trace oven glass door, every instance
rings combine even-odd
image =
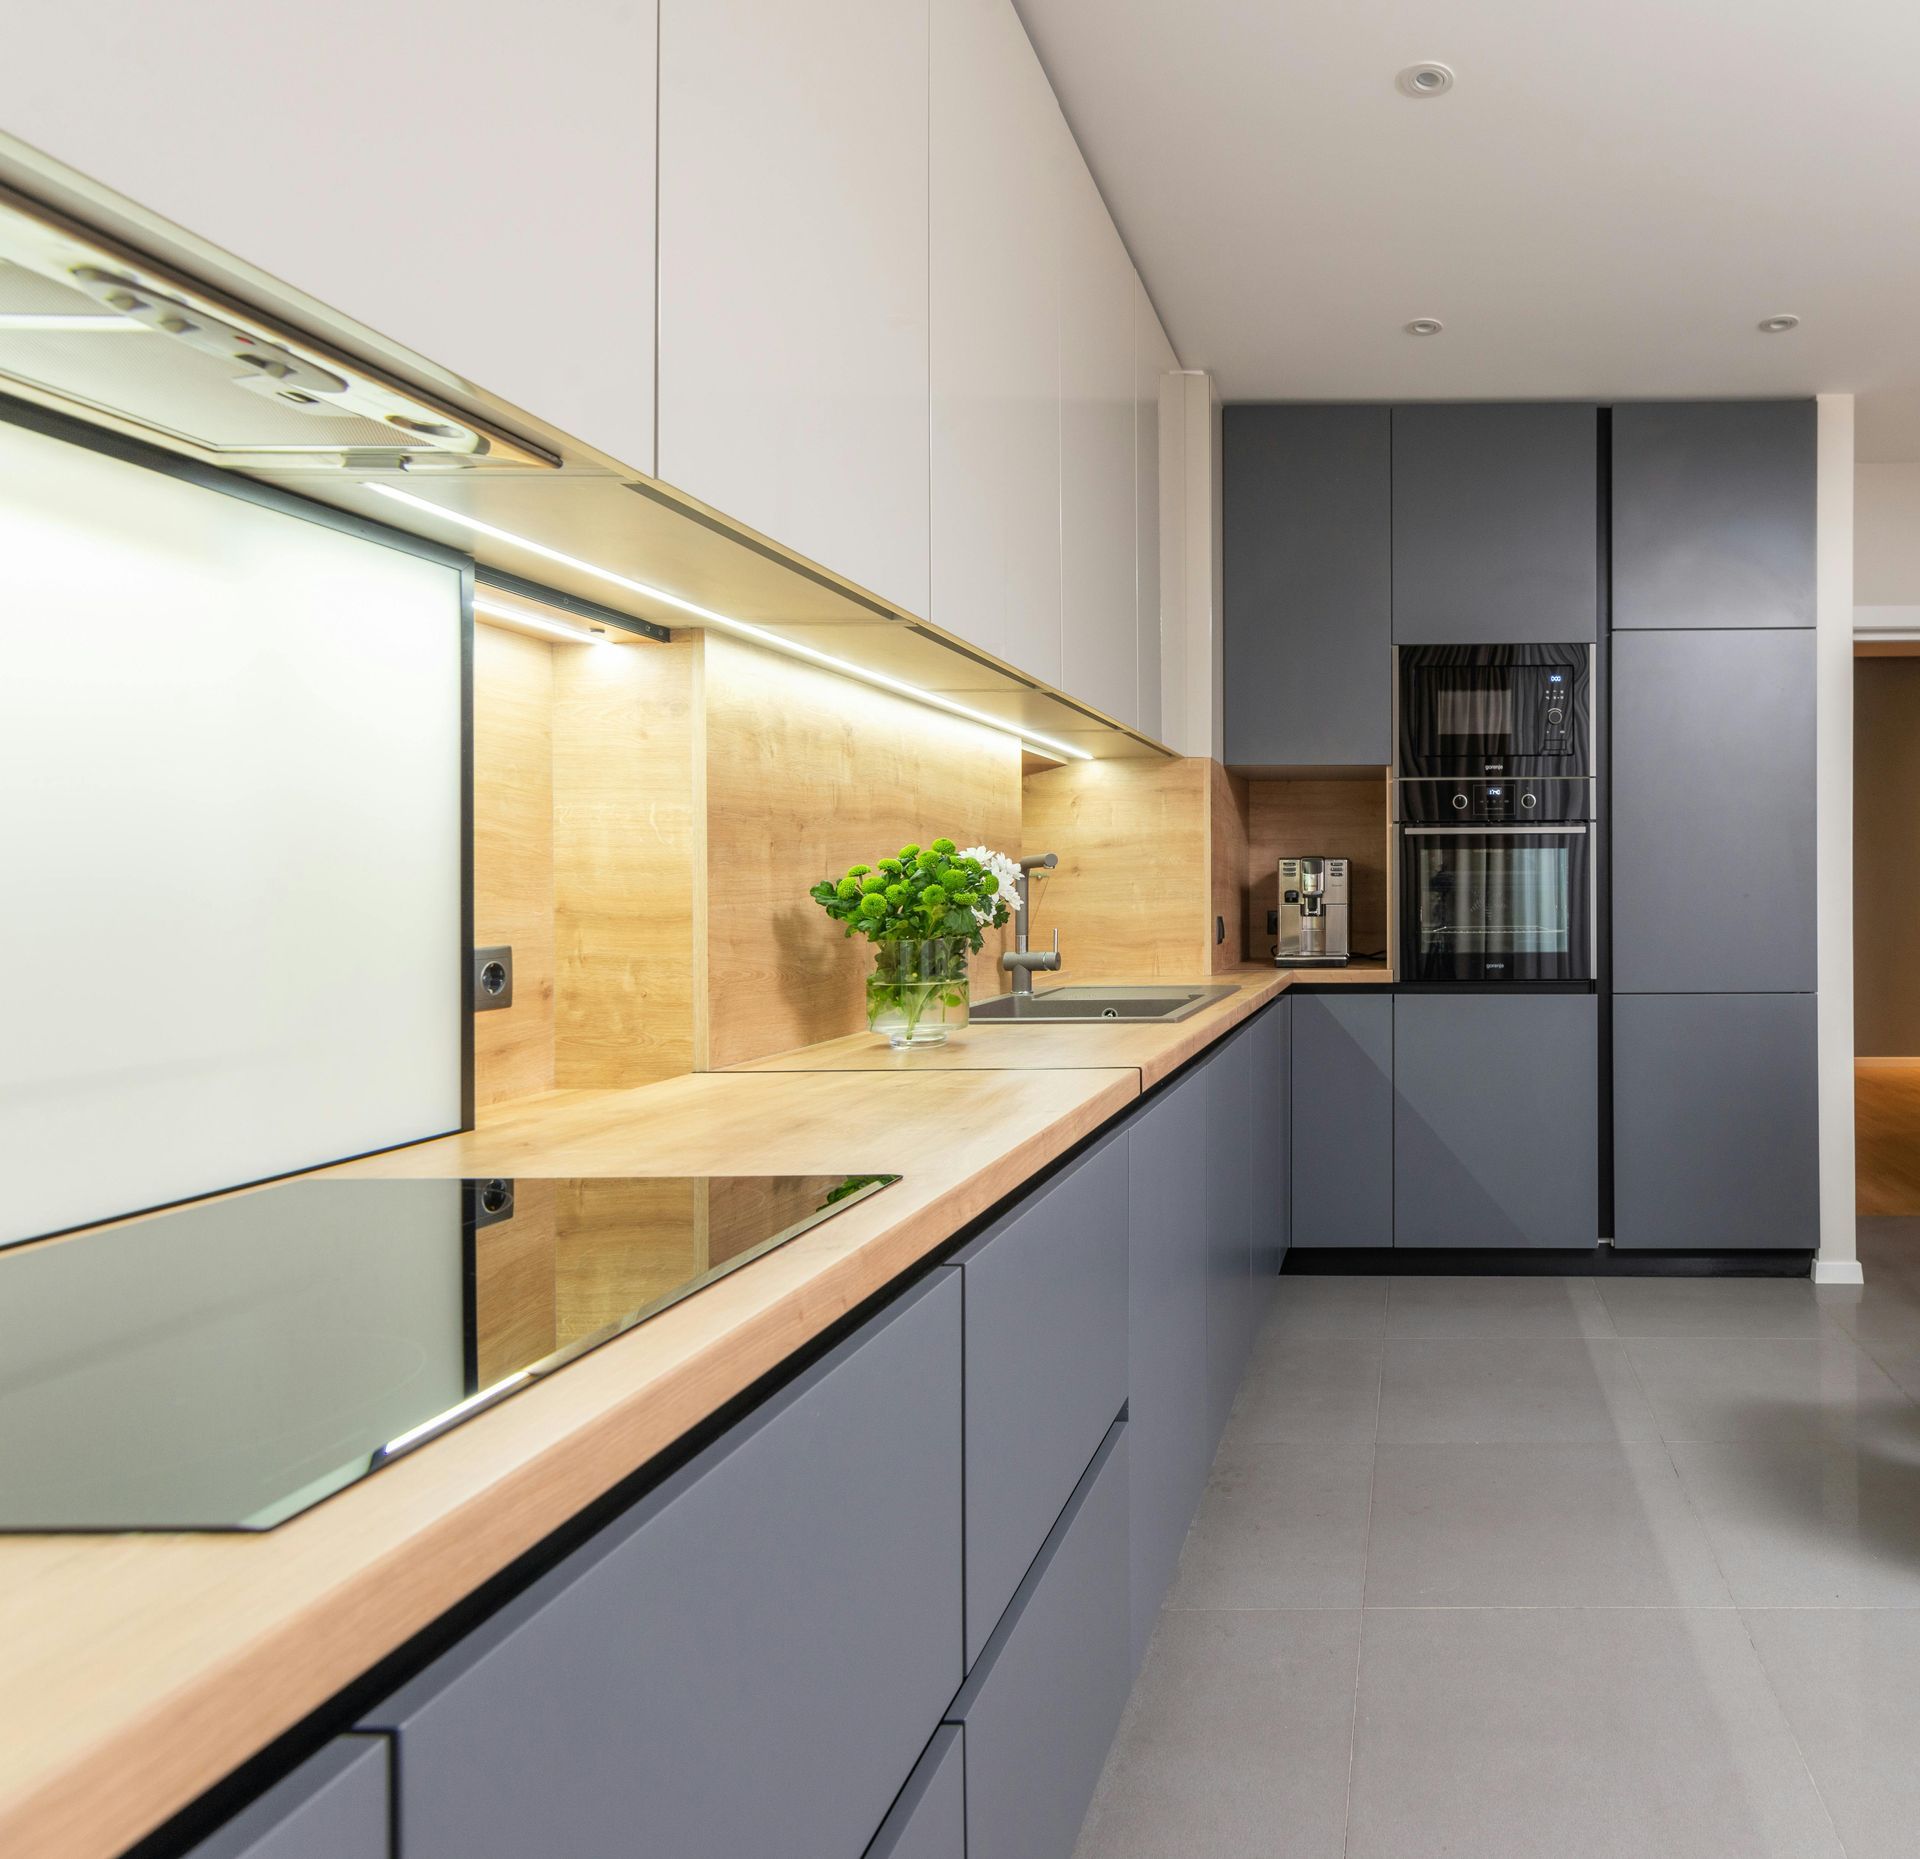
[[[1408,827],[1401,828],[1401,977],[1417,981],[1581,981],[1591,977],[1589,838],[1584,826],[1541,829]]]

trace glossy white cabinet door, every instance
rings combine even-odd
[[[1157,740],[1163,728],[1160,558],[1159,387],[1161,376],[1178,370],[1179,363],[1142,284],[1134,282],[1136,561],[1136,599],[1139,711],[1135,727]]]
[[[1134,724],[1138,711],[1134,448],[1133,269],[1096,185],[1076,149],[1068,147],[1063,195],[1063,280],[1061,310],[1061,521],[1063,556],[1062,689],[1124,723]]]
[[[928,613],[928,0],[661,0],[659,477],[919,615]]]
[[[523,0],[345,0],[275,13],[247,0],[198,0],[193,7],[130,5],[124,0],[67,0],[10,10],[0,74],[0,129],[493,394],[642,471],[653,464],[655,0],[576,0],[560,11]]]
[[[932,620],[1051,685],[1061,676],[1061,579],[1059,379],[1060,202],[1065,131],[1055,98],[1009,0],[932,0],[930,173]]]

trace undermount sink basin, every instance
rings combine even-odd
[[[971,1004],[971,1020],[999,1022],[1168,1022],[1180,1020],[1235,991],[1232,985],[1195,986],[1165,985],[1103,986],[1089,984],[1041,990],[1029,996],[1009,994]]]

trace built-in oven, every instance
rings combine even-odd
[[[1398,650],[1396,772],[1401,781],[1528,776],[1575,779],[1591,776],[1592,647],[1582,642],[1488,645],[1407,645]]]
[[[1396,973],[1401,982],[1521,983],[1584,982],[1593,977],[1590,824],[1585,819],[1557,823],[1511,824],[1482,821],[1468,825],[1405,823],[1398,825],[1398,923]]]

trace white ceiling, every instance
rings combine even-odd
[[[1920,460],[1920,7],[1907,0],[1460,0],[1018,0],[1019,9],[1185,366],[1212,369],[1226,399],[1732,396],[1854,391],[1858,396],[1858,454],[1869,461]],[[1443,60],[1459,74],[1451,94],[1415,101],[1395,89],[1396,73],[1418,60]],[[1804,319],[1789,336],[1758,334],[1759,319],[1784,310]],[[1443,319],[1445,334],[1416,340],[1400,326],[1422,315]]]

